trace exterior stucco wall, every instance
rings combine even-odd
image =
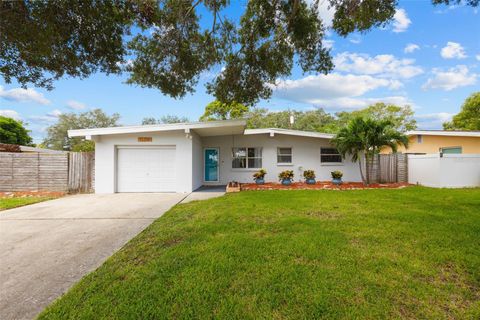
[[[192,190],[196,190],[203,185],[203,152],[202,143],[201,139],[196,133],[192,132]]]
[[[95,193],[112,193],[116,192],[116,146],[141,146],[141,147],[168,145],[176,147],[176,182],[175,191],[183,193],[192,191],[192,173],[193,169],[192,162],[192,139],[188,139],[183,131],[178,131],[174,132],[150,133],[108,135],[95,138],[96,145],[95,152]],[[138,137],[152,137],[152,142],[138,142]]]
[[[345,159],[343,163],[336,165],[327,164],[322,165],[320,162],[320,147],[331,147],[326,139],[311,138],[276,134],[273,138],[265,134],[260,135],[243,135],[208,137],[202,137],[202,141],[203,147],[218,147],[220,158],[220,181],[216,184],[226,184],[231,181],[246,182],[253,182],[252,174],[259,169],[232,169],[232,147],[262,147],[262,166],[267,172],[265,179],[269,182],[274,182],[278,181],[278,174],[284,170],[293,170],[295,175],[294,180],[299,181],[302,177],[303,170],[311,169],[315,170],[317,177],[317,181],[323,181],[331,179],[330,171],[339,170],[344,173],[343,181],[361,181],[358,165],[357,163],[352,163],[349,159]],[[277,164],[277,147],[291,147],[293,156],[292,161],[293,165],[283,165]]]
[[[420,143],[417,142],[417,135],[409,137],[410,146],[406,151],[403,146],[398,148],[398,152],[409,153],[427,153],[425,154],[439,153],[439,148],[452,147],[462,147],[462,154],[480,154],[480,137],[468,137],[446,136],[438,136],[422,135],[422,142]],[[381,152],[387,154],[391,152],[391,148],[386,148]]]

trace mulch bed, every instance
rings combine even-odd
[[[393,189],[404,188],[412,185],[411,184],[405,183],[384,183],[386,184],[374,183],[370,184],[367,186],[360,182],[344,182],[339,186],[335,185],[329,181],[320,181],[315,184],[311,185],[301,182],[295,182],[288,186],[285,186],[279,183],[266,183],[262,185],[258,185],[254,183],[241,184],[241,191],[254,190],[306,190],[310,189],[315,190],[327,189],[332,190],[349,190],[372,189]]]
[[[0,199],[3,198],[13,198],[38,197],[61,197],[65,195],[65,193],[63,192],[42,191],[20,191],[18,192],[0,192]]]

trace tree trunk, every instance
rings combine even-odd
[[[361,155],[358,159],[359,166],[361,177],[363,183],[366,184],[365,178],[363,172],[361,159]]]
[[[369,166],[370,166],[368,153],[366,153],[365,156],[366,173],[366,185],[369,185],[370,183],[370,170]]]

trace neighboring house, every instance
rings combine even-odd
[[[73,130],[69,131],[69,137],[85,137],[96,142],[95,155],[96,193],[133,192],[190,192],[204,185],[224,185],[231,181],[246,182],[253,182],[252,173],[264,167],[267,171],[266,181],[278,181],[278,173],[284,170],[293,170],[297,182],[301,177],[303,170],[310,169],[316,170],[317,180],[330,180],[330,172],[336,170],[343,171],[345,181],[361,181],[358,164],[343,159],[329,142],[333,135],[321,133],[279,129],[259,129],[245,130],[245,120],[227,120],[219,121],[106,128]]]
[[[434,153],[455,154],[480,154],[480,131],[452,131],[430,130],[418,130],[406,132],[410,143],[408,149],[406,149],[402,146],[398,147],[398,152],[410,154],[430,154]],[[391,148],[386,148],[381,152],[385,154],[391,153]]]

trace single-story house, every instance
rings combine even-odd
[[[343,171],[345,181],[361,181],[358,164],[342,158],[330,143],[333,134],[280,129],[246,129],[246,120],[226,120],[220,121],[118,127],[74,130],[68,131],[69,137],[83,137],[95,141],[95,167],[96,193],[135,192],[190,192],[204,185],[224,185],[231,181],[246,182],[253,182],[252,174],[262,168],[267,170],[266,181],[277,181],[278,174],[284,170],[293,170],[295,175],[294,180],[299,181],[304,170],[311,169],[315,170],[318,180],[331,180],[330,172],[336,170]]]
[[[416,130],[406,132],[406,134],[409,138],[409,145],[408,149],[399,145],[398,152],[410,154],[432,154],[437,153],[452,154],[480,154],[480,131],[454,131],[432,130]],[[387,154],[392,152],[390,148],[385,148],[381,153]]]

